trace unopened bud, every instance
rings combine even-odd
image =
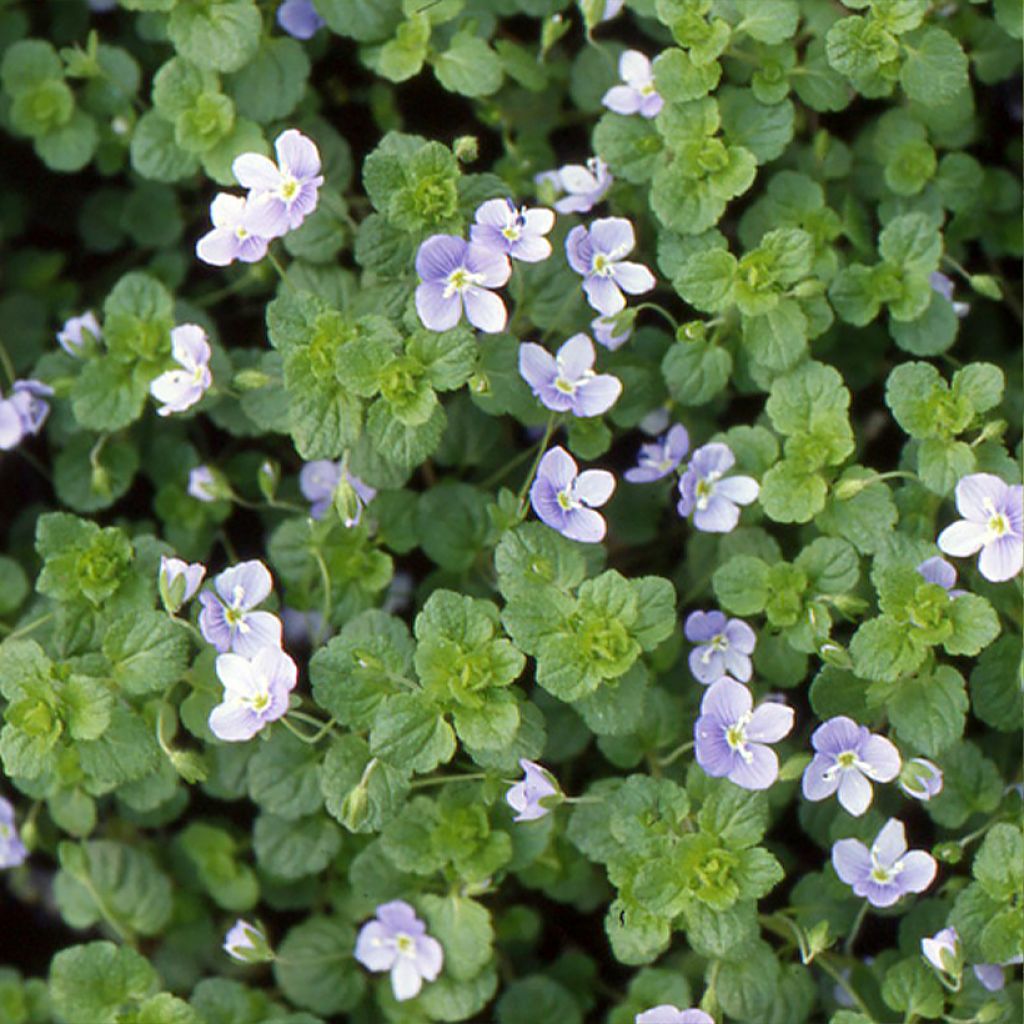
[[[677,341],[685,343],[688,342],[703,341],[706,336],[706,326],[704,322],[699,320],[683,323],[678,329],[676,335]]]
[[[963,850],[959,843],[955,842],[944,842],[936,845],[932,848],[932,853],[935,858],[940,861],[951,864],[958,864],[963,858]]]
[[[468,383],[470,390],[474,393],[482,395],[486,395],[490,393],[491,389],[490,381],[486,374],[478,372],[473,374]]]
[[[272,383],[273,379],[269,374],[257,369],[244,369],[234,374],[233,383],[236,388],[242,391],[257,390],[268,386]]]
[[[810,279],[799,282],[792,290],[792,294],[798,298],[810,298],[822,294],[825,289],[825,284],[821,280],[815,279]]]
[[[342,803],[340,818],[341,823],[352,832],[357,832],[366,821],[368,816],[368,795],[366,786],[360,783],[346,795]]]
[[[226,935],[222,948],[229,956],[244,963],[252,964],[273,961],[275,955],[262,928],[239,918]]]
[[[472,163],[478,158],[479,152],[479,143],[477,137],[468,135],[466,136],[461,136],[453,141],[452,148],[453,152],[456,158],[460,163],[467,164]]]
[[[571,28],[571,22],[559,14],[554,14],[544,21],[541,32],[541,52],[544,56],[551,47],[555,45]]]
[[[280,479],[280,467],[275,461],[268,459],[261,464],[257,473],[257,481],[260,492],[268,502],[273,502]]]
[[[852,660],[846,649],[841,645],[832,641],[821,644],[818,653],[822,660],[827,664],[838,668],[847,670],[852,668]]]
[[[873,482],[873,477],[866,477],[862,478],[849,478],[839,481],[833,489],[833,493],[836,499],[840,501],[845,501],[851,499],[860,493]]]
[[[994,277],[990,275],[971,275],[968,279],[969,284],[974,291],[988,298],[998,301],[1002,300],[1002,290],[999,281]]]

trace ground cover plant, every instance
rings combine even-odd
[[[1024,911],[1021,746],[1021,0],[0,0],[0,451],[4,554],[0,558],[0,864],[1,1024],[426,1024],[803,1024],[1020,1023]]]

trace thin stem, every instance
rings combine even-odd
[[[871,1024],[875,1024],[875,1019],[868,1006],[849,982],[833,964],[829,955],[821,954],[814,960],[836,984],[843,989],[862,1014],[868,1018]]]
[[[526,495],[532,484],[542,458],[545,452],[558,420],[558,415],[553,412],[549,417],[544,434],[538,446],[537,454],[529,472],[517,496],[518,503],[521,508],[524,504]]]
[[[11,640],[16,639],[29,633],[54,618],[55,613],[51,612],[24,626],[9,633],[6,639]],[[0,624],[0,629],[8,629],[11,628]]]
[[[869,907],[869,903],[865,900],[861,905],[850,932],[843,946],[843,951],[845,955],[850,955],[861,927],[866,917]]]
[[[321,552],[316,547],[312,551],[320,573],[322,586],[324,591],[321,611],[322,621],[317,631],[315,642],[317,648],[322,644],[326,631],[329,627],[332,606],[331,581],[329,570]]]
[[[286,716],[311,725],[318,728],[314,734],[304,734],[304,741],[312,745],[318,742],[323,738],[330,733],[336,724],[337,720],[333,717],[325,722],[299,711],[289,711]]]
[[[690,741],[683,744],[678,747],[665,757],[658,760],[658,765],[663,768],[668,766],[675,762],[680,757],[695,746],[694,741]]]
[[[679,329],[679,324],[671,314],[658,304],[650,302],[644,302],[633,308],[638,313],[644,310],[650,310],[657,313],[665,319],[675,331]]]
[[[534,450],[535,446],[531,445],[530,447],[521,451],[515,456],[503,464],[500,469],[490,475],[482,482],[477,486],[483,490],[488,490],[505,477],[510,472],[528,458]]]
[[[416,789],[427,788],[436,785],[441,785],[450,782],[460,782],[481,780],[487,778],[487,774],[482,772],[457,775],[444,775],[413,781],[410,785],[409,789]]]
[[[296,726],[289,721],[287,715],[278,720],[289,732],[302,742],[308,745],[312,745],[318,742],[326,733],[323,729],[315,734],[307,734],[296,728]],[[329,725],[333,725],[333,722]]]
[[[285,286],[294,292],[297,290],[289,278],[285,269],[271,249],[268,249],[267,254],[268,259],[274,267]]]
[[[16,380],[16,376],[13,364],[4,344],[0,341],[0,363],[7,378],[9,385],[13,385]]]

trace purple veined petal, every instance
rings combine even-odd
[[[651,82],[653,77],[651,61],[642,52],[630,49],[623,52],[620,57],[619,64],[619,73],[622,80],[629,85],[639,88]]]
[[[313,141],[296,129],[288,129],[279,135],[274,144],[280,166],[302,182],[320,175],[321,163],[319,152]]]
[[[585,213],[591,210],[595,204],[596,200],[590,195],[582,195],[570,194],[560,199],[554,203],[554,209],[560,214],[564,215],[574,213]]]
[[[918,572],[926,581],[937,584],[948,591],[955,586],[957,575],[956,568],[940,556],[933,556],[916,566]]]
[[[595,251],[610,254],[614,253],[616,260],[629,253],[635,247],[635,232],[632,224],[628,219],[616,217],[609,217],[596,219],[590,226],[590,233],[591,241]]]
[[[701,705],[701,715],[712,717],[725,725],[733,725],[751,710],[753,701],[750,691],[744,686],[732,680],[723,678],[711,685],[704,695]]]
[[[989,535],[988,528],[985,524],[963,519],[948,526],[940,533],[937,539],[937,545],[944,553],[958,557],[964,557],[972,555],[979,551],[985,543]]]
[[[288,212],[290,230],[300,226],[306,217],[316,209],[318,198],[318,188],[322,182],[322,178],[315,178],[302,184],[298,192],[292,200],[286,204]]]
[[[726,672],[741,682],[748,682],[752,675],[752,663],[750,658],[741,652],[735,650],[731,647],[722,653]]]
[[[595,357],[595,350],[591,340],[585,333],[577,333],[565,342],[559,349],[556,356],[558,366],[567,380],[576,381],[593,368]]]
[[[247,204],[246,223],[252,234],[269,239],[279,237],[287,233],[292,227],[289,205],[274,193],[264,192],[249,199]]]
[[[932,289],[952,303],[954,290],[954,282],[946,275],[938,271],[933,271],[929,276],[929,283]]]
[[[855,839],[838,840],[833,846],[831,858],[833,866],[840,880],[849,885],[855,885],[869,877],[872,869],[870,853],[863,843]]]
[[[583,381],[578,387],[572,409],[575,415],[582,417],[592,417],[604,414],[615,404],[622,392],[622,382],[612,375],[597,375]]]
[[[756,646],[756,633],[748,624],[738,619],[731,619],[725,625],[724,632],[731,648],[745,655],[751,654]]]
[[[765,702],[755,709],[746,729],[746,733],[749,739],[756,742],[767,743],[777,742],[789,734],[794,725],[795,713],[791,707],[775,702]]]
[[[696,720],[694,728],[695,758],[698,764],[708,776],[716,778],[726,776],[734,769],[736,761],[740,759],[738,754],[729,744],[725,736],[726,726],[716,717],[703,715]]]
[[[749,743],[747,749],[752,759],[748,761],[742,757],[737,758],[736,762],[728,777],[733,783],[749,790],[763,790],[769,788],[778,777],[779,766],[777,754],[768,747],[758,743]]]
[[[443,948],[437,940],[430,936],[425,935],[416,942],[415,966],[422,977],[427,981],[435,981],[443,966]]]
[[[356,960],[371,971],[383,971],[391,969],[398,955],[392,932],[377,919],[368,922],[361,928],[357,938],[354,954]]]
[[[262,562],[254,559],[242,562],[221,572],[214,581],[217,592],[225,602],[231,603],[235,598],[236,588],[240,588],[244,597],[241,607],[245,609],[254,608],[270,595],[273,584],[270,572]]]
[[[973,973],[981,985],[989,992],[1001,991],[1005,986],[1005,976],[1003,967],[997,964],[987,963],[989,964],[976,964],[972,966]]]
[[[597,543],[604,539],[608,525],[599,513],[588,508],[576,508],[566,514],[564,524],[560,531],[566,538],[586,543]]]
[[[588,194],[598,190],[599,182],[593,173],[586,166],[575,164],[561,167],[559,174],[562,187],[568,192],[578,194]]]
[[[464,265],[464,258],[468,245],[463,239],[449,235],[434,235],[422,243],[417,253],[415,267],[417,273],[423,281],[442,281],[453,271]]]
[[[903,765],[898,750],[893,743],[883,736],[871,735],[860,748],[859,757],[867,766],[861,770],[870,778],[879,782],[890,782],[898,776]]]
[[[511,274],[511,265],[506,255],[491,248],[470,243],[466,248],[464,260],[465,267],[472,273],[481,275],[482,279],[480,283],[484,288],[495,288],[503,286],[508,280]]]
[[[593,249],[587,229],[581,225],[573,228],[566,237],[565,247],[568,263],[575,272],[585,276],[590,273],[593,253]]]
[[[542,387],[550,387],[558,375],[558,368],[555,362],[555,357],[543,346],[527,340],[519,346],[519,376],[537,393]]]
[[[870,782],[856,768],[850,768],[839,772],[838,799],[840,804],[847,812],[856,817],[861,816],[868,808],[872,802],[873,790]]]
[[[638,113],[641,107],[643,97],[636,89],[628,85],[619,84],[609,88],[602,98],[602,104],[608,109],[621,115],[628,116]]]
[[[867,730],[848,717],[843,715],[833,717],[815,730],[811,737],[812,746],[817,751],[827,754],[836,755],[846,750],[857,750],[867,737]]]
[[[745,506],[755,501],[759,493],[759,484],[752,478],[741,474],[720,479],[716,484],[715,490],[725,498],[737,504]]]
[[[232,164],[232,172],[241,186],[256,192],[267,192],[276,190],[281,185],[281,176],[280,169],[267,157],[257,153],[244,153],[235,158]]]
[[[247,613],[235,633],[231,650],[250,658],[254,657],[264,648],[270,646],[280,647],[283,628],[280,621],[276,616],[268,612],[256,611]]]
[[[233,229],[225,228],[215,228],[200,238],[196,244],[196,255],[202,261],[210,265],[220,267],[230,265],[239,255],[239,241]]]
[[[907,849],[904,824],[897,819],[890,818],[879,833],[871,847],[871,851],[877,860],[883,865],[891,867],[903,856]]]
[[[721,612],[716,610],[708,612],[698,610],[689,615],[684,625],[684,636],[693,643],[705,643],[710,641],[716,636],[724,632],[727,624],[726,616]]]
[[[1024,485],[1015,485],[1008,488],[1004,502],[1001,509],[1008,519],[1012,533],[1020,538],[1024,532]]]
[[[612,278],[591,275],[585,278],[582,286],[592,308],[605,315],[612,315],[621,311],[626,305],[624,296]]]
[[[418,285],[415,294],[415,303],[418,315],[424,326],[430,330],[441,332],[451,329],[459,322],[462,312],[462,300],[458,292],[445,296],[445,285],[436,281],[429,281]]]
[[[501,254],[511,254],[512,245],[500,229],[484,224],[473,224],[470,228],[470,243],[480,248],[486,248]]]
[[[878,882],[870,875],[853,886],[855,894],[866,898],[871,905],[884,908],[896,904],[903,894],[896,881]]]
[[[485,289],[471,286],[464,292],[463,299],[467,318],[471,324],[484,333],[501,333],[507,322],[507,310],[501,298],[492,292]]]
[[[563,532],[567,522],[567,512],[562,507],[558,500],[559,490],[549,481],[539,476],[531,487],[530,494],[531,505],[542,522],[559,532]]]
[[[1004,500],[1008,485],[997,476],[987,473],[975,473],[961,479],[956,486],[955,493],[956,506],[961,515],[968,520],[981,523],[986,523],[990,515],[986,505],[986,499],[998,508]]]
[[[538,466],[537,478],[545,480],[558,491],[565,490],[576,477],[578,473],[578,466],[569,454],[561,446],[556,446],[545,453]]]
[[[652,290],[657,285],[657,280],[649,269],[642,264],[629,261],[620,261],[615,264],[612,272],[612,276],[617,285],[624,291],[631,295],[638,295]]]
[[[414,961],[408,957],[400,955],[391,970],[390,974],[393,992],[396,1000],[400,1002],[413,998],[419,993],[422,987],[423,980],[417,969]]]
[[[725,443],[713,442],[702,446],[694,452],[691,462],[691,466],[701,478],[707,478],[711,473],[725,474],[735,463],[735,457],[731,449]]]
[[[716,493],[712,493],[705,507],[695,509],[693,515],[694,526],[703,532],[724,533],[731,532],[737,525],[740,513],[737,505]]]
[[[937,864],[935,860],[929,853],[919,850],[911,850],[902,859],[902,869],[897,878],[897,883],[903,892],[919,893],[924,891],[933,883],[937,870]]]
[[[172,352],[173,358],[187,369],[193,369],[208,363],[211,356],[211,350],[207,340],[206,332],[199,325],[189,323],[176,326],[171,332]]]
[[[656,117],[662,109],[664,105],[664,100],[658,93],[654,92],[644,96],[641,103],[639,112],[642,117],[650,119]]]
[[[268,245],[267,239],[250,234],[242,240],[237,250],[237,258],[241,261],[248,264],[259,262],[266,256]]]
[[[204,638],[219,652],[224,653],[230,649],[231,637],[231,630],[226,618],[224,606],[218,598],[212,593],[205,591],[198,596],[202,605],[198,620],[200,630]]]
[[[576,497],[591,508],[603,506],[610,498],[616,489],[616,481],[613,474],[604,470],[585,470],[576,478],[575,491]]]
[[[689,668],[697,681],[704,685],[709,685],[717,681],[725,675],[724,659],[719,651],[699,647],[691,650],[688,659]]]
[[[804,771],[802,778],[802,792],[804,797],[810,801],[814,802],[826,799],[836,792],[840,783],[838,774],[829,775],[828,770],[833,767],[834,759],[826,755],[820,753],[814,755],[810,763]]]
[[[479,206],[475,212],[474,217],[475,222],[480,225],[487,225],[500,230],[508,226],[514,214],[515,207],[509,199],[495,198],[486,201]]]
[[[254,737],[264,725],[264,721],[259,714],[247,705],[225,701],[212,709],[208,719],[209,728],[219,739],[229,742],[239,742],[246,741]]]
[[[1004,535],[985,545],[979,558],[978,567],[983,576],[991,582],[1003,582],[1011,579],[1021,572],[1024,562],[1024,543],[1019,536]]]
[[[695,507],[696,499],[695,495],[696,481],[695,475],[688,470],[680,479],[678,487],[680,499],[677,505],[677,512],[684,519],[690,516]]]
[[[552,252],[551,243],[545,238],[529,234],[525,234],[512,244],[509,251],[513,258],[526,263],[534,263],[541,262],[549,258]]]

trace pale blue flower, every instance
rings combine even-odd
[[[358,935],[354,954],[356,959],[368,969],[375,972],[389,971],[394,995],[397,1001],[405,1001],[418,995],[424,981],[434,981],[442,971],[444,952],[440,942],[426,934],[426,926],[417,916],[413,907],[402,900],[394,900],[377,907],[376,918],[363,925]]]
[[[889,819],[876,838],[870,849],[857,839],[838,840],[832,847],[832,863],[840,880],[852,887],[855,895],[866,898],[873,907],[889,907],[906,894],[923,892],[930,886],[936,875],[937,865],[933,857],[926,852],[917,850],[908,851],[903,823],[895,819]]]

